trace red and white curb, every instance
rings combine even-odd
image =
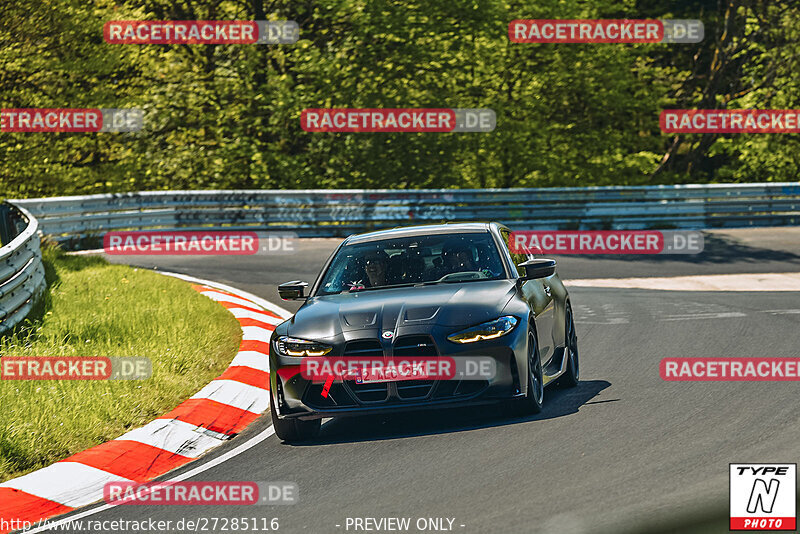
[[[190,398],[168,413],[142,427],[130,431],[118,438],[79,453],[36,471],[0,484],[0,520],[34,523],[101,500],[105,483],[126,481],[143,482],[151,480],[192,461],[240,432],[269,408],[269,338],[276,325],[290,316],[289,312],[258,297],[228,286],[172,273],[162,273],[191,282],[193,288],[227,308],[240,323],[244,335],[237,355],[222,374]],[[0,533],[10,532],[0,528]]]

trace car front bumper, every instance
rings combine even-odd
[[[524,373],[527,356],[527,325],[521,325],[512,332],[498,339],[460,345],[448,341],[436,332],[426,332],[432,339],[441,355],[428,357],[451,357],[455,359],[472,356],[489,357],[496,363],[494,377],[477,379],[404,380],[393,382],[379,382],[357,383],[351,380],[334,380],[323,395],[325,385],[320,381],[308,380],[301,375],[300,368],[303,358],[283,356],[278,353],[273,337],[270,352],[270,387],[278,417],[309,419],[398,412],[410,410],[433,409],[486,404],[523,395],[520,385],[520,374]],[[376,339],[373,332],[362,333],[334,346],[333,355],[345,356],[347,343]],[[388,361],[393,358],[391,345],[383,343],[386,349],[383,357]]]

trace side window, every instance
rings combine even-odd
[[[505,244],[508,249],[519,276],[524,276],[525,272],[524,268],[519,267],[520,264],[526,261],[532,257],[531,253],[515,253],[510,243],[511,233],[505,230],[502,230],[501,233],[503,240]]]

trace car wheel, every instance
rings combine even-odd
[[[275,408],[273,395],[270,392],[270,410],[272,417],[272,421],[275,433],[283,442],[291,442],[302,441],[314,438],[318,435],[321,424],[321,419],[306,421],[293,418],[285,419],[280,419]]]
[[[513,411],[519,415],[530,415],[540,413],[542,409],[544,391],[543,372],[535,336],[529,333],[528,368],[527,379],[528,384],[526,397],[514,400]]]
[[[577,338],[573,316],[570,304],[567,303],[566,313],[565,336],[566,344],[564,357],[567,358],[567,367],[564,373],[557,381],[557,386],[568,388],[577,386],[579,382],[579,359]]]

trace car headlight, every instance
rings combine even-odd
[[[332,347],[323,343],[284,336],[280,336],[276,343],[279,354],[286,356],[291,356],[298,357],[309,356],[316,357],[325,355],[331,351]]]
[[[483,340],[495,339],[504,335],[512,331],[518,323],[518,319],[513,316],[504,316],[497,319],[477,325],[450,335],[446,338],[452,342],[461,343],[471,343]]]

